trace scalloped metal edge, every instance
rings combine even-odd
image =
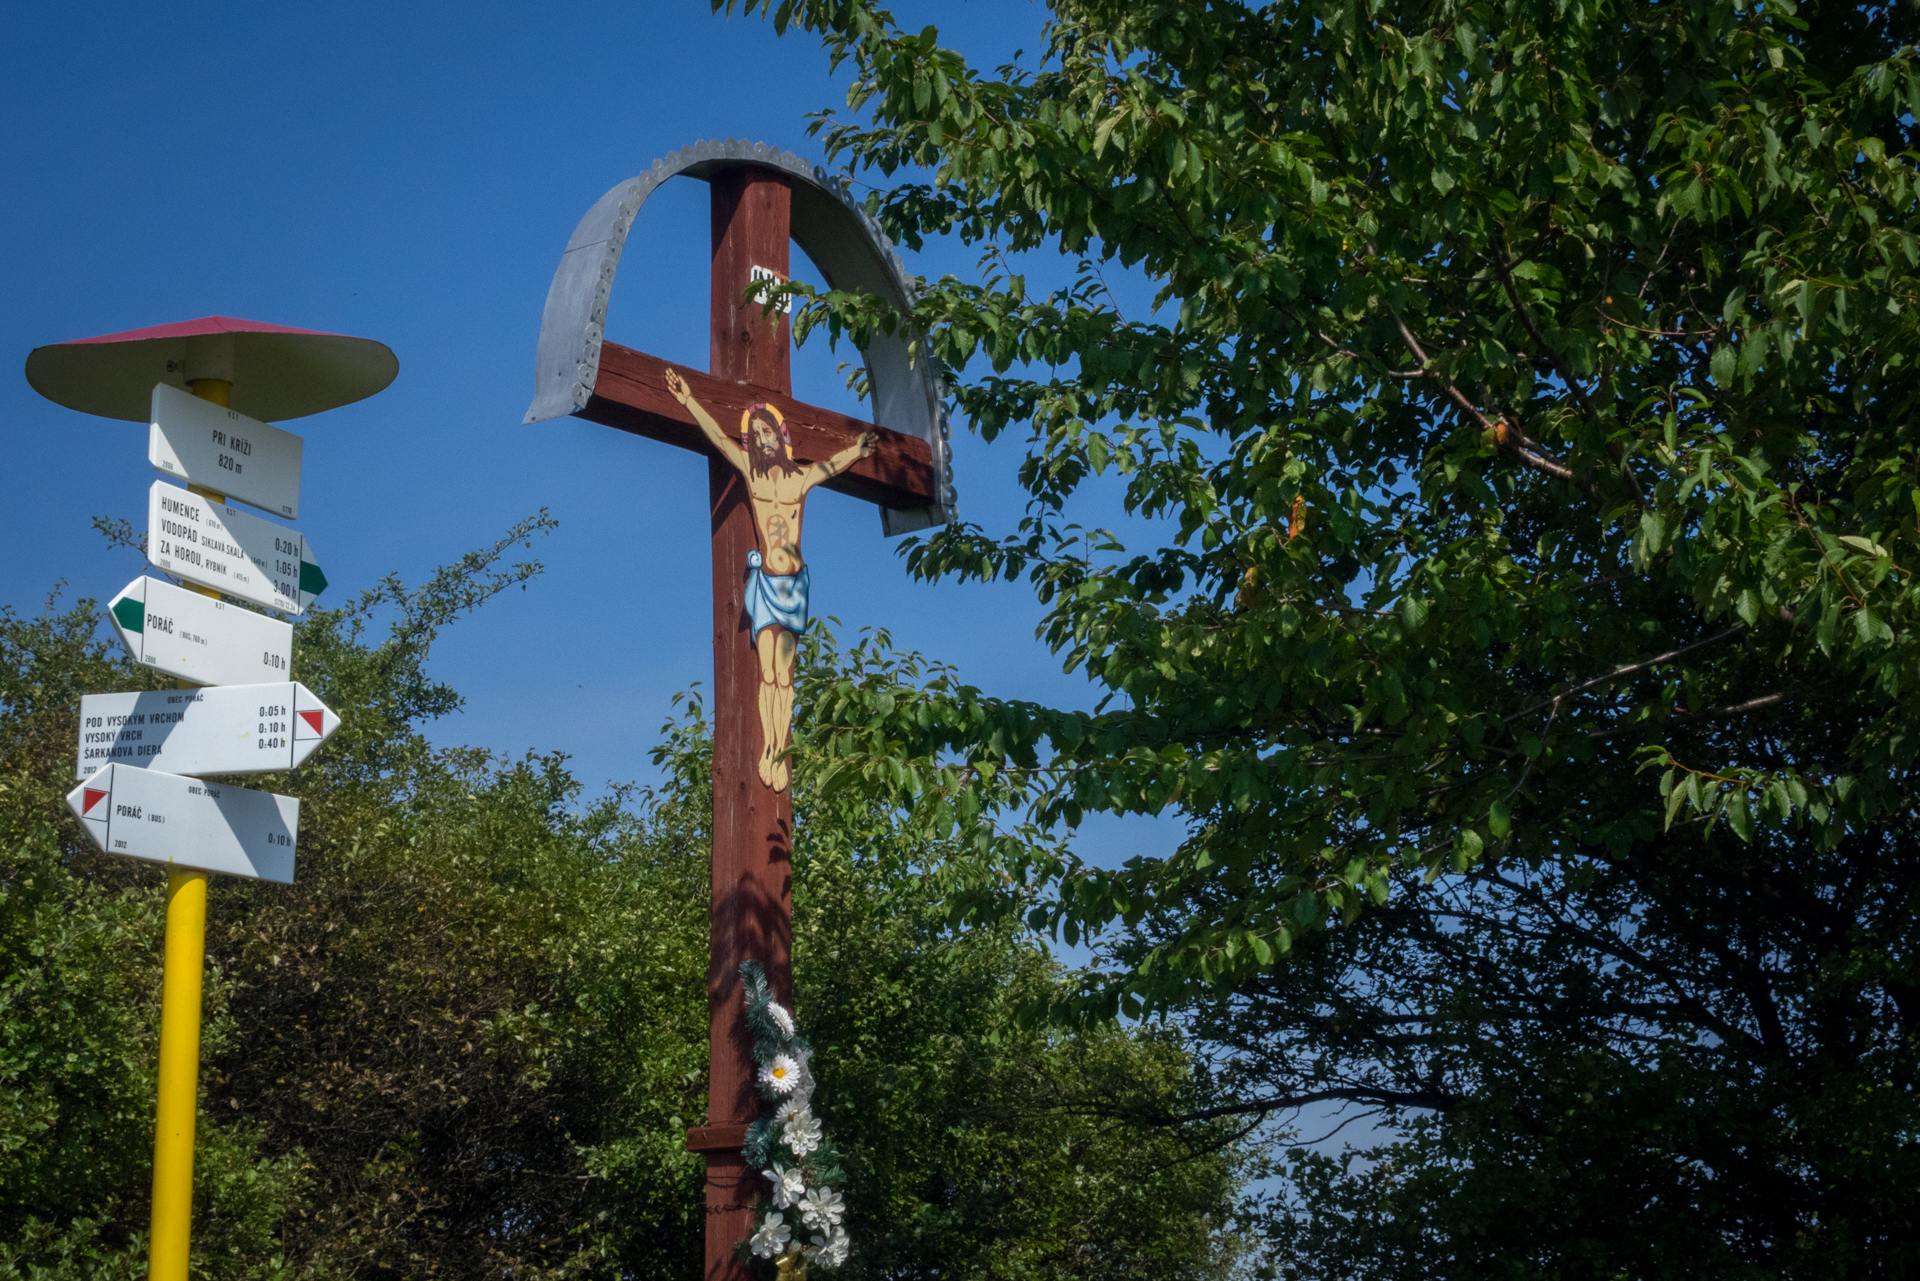
[[[910,311],[919,297],[900,253],[865,206],[854,197],[848,180],[788,150],[741,139],[696,141],[653,161],[649,168],[606,193],[580,222],[569,242],[549,292],[540,338],[536,372],[536,393],[523,422],[529,424],[564,416],[586,407],[595,383],[611,291],[628,233],[645,200],[665,181],[702,165],[730,161],[756,163],[783,170],[834,197],[866,233],[900,296],[897,301]],[[932,379],[930,417],[938,433],[936,474],[941,490],[937,505],[924,512],[883,512],[883,525],[889,535],[952,520],[957,507],[951,460],[951,432],[944,372],[923,338],[916,341],[916,363]],[[553,320],[563,320],[572,300],[565,296],[570,254],[604,246],[585,326],[569,363],[561,351],[549,365],[549,340],[563,340],[562,334],[550,332]],[[562,399],[543,385],[542,374],[551,367],[556,378],[564,378],[571,363],[573,376]],[[611,213],[610,224],[595,216]]]

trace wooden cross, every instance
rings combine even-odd
[[[667,362],[609,342],[602,345],[592,395],[576,416],[708,455],[711,520],[714,666],[713,839],[709,961],[710,1097],[708,1125],[689,1131],[687,1145],[707,1158],[705,1274],[709,1281],[743,1281],[749,1275],[734,1246],[750,1234],[761,1181],[746,1165],[740,1149],[759,1107],[740,991],[739,964],[750,957],[763,963],[777,998],[791,1007],[791,803],[789,793],[764,784],[758,768],[762,734],[758,708],[760,672],[745,603],[747,556],[761,546],[741,473],[715,450],[689,410],[669,389]],[[789,328],[785,316],[746,299],[756,267],[788,279],[792,187],[787,175],[774,168],[740,164],[719,169],[710,175],[712,243],[710,373],[679,369],[692,398],[729,429],[756,402],[777,406],[790,433],[793,459],[802,466],[832,458],[870,431],[877,435],[872,452],[826,482],[824,486],[892,509],[926,508],[940,501],[930,443],[797,400],[791,397]]]

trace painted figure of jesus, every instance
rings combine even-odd
[[[789,434],[778,408],[761,402],[743,411],[737,440],[727,435],[691,392],[677,371],[669,368],[664,376],[668,390],[688,410],[711,443],[744,478],[761,549],[747,554],[745,598],[760,669],[758,705],[763,741],[757,769],[762,782],[777,792],[787,789],[791,772],[784,757],[789,741],[793,699],[792,675],[797,636],[809,625],[809,572],[801,557],[802,523],[807,492],[874,452],[875,434],[865,432],[850,447],[805,469],[794,463]]]

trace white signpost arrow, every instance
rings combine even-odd
[[[192,776],[262,773],[289,770],[303,763],[340,722],[337,715],[297,681],[266,684],[91,695],[82,697],[76,778],[85,778],[110,762]]]
[[[149,458],[156,469],[290,519],[298,518],[303,439],[163,383],[153,386]]]
[[[242,599],[296,615],[304,612],[327,583],[303,534],[162,481],[154,481],[150,490],[147,548],[150,563],[167,572]]]
[[[132,582],[110,602],[108,612],[120,637],[136,661],[170,675],[205,685],[252,684],[285,679],[291,667],[292,625],[143,575]]]
[[[300,804],[296,798],[212,783],[117,763],[104,766],[66,795],[68,804],[98,847],[108,853],[168,865],[292,884]]]

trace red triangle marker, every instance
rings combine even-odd
[[[323,733],[323,711],[301,711],[296,714],[306,722],[316,735]]]
[[[108,791],[99,789],[85,788],[83,792],[83,815],[90,810],[100,801],[109,795]]]

